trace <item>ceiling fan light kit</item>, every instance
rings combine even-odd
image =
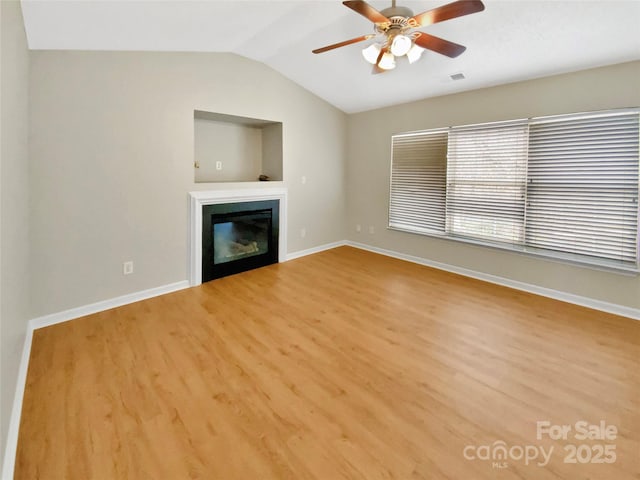
[[[388,52],[384,52],[380,60],[377,65],[380,69],[385,70],[390,70],[395,68],[396,64],[394,55]]]
[[[365,35],[317,49],[312,52],[317,54],[377,37],[383,37],[362,50],[362,54],[366,61],[374,65],[373,73],[379,73],[393,69],[396,65],[396,57],[406,57],[410,65],[420,59],[422,52],[426,49],[454,58],[461,54],[466,50],[464,46],[421,32],[415,29],[484,10],[484,5],[481,0],[460,0],[416,15],[408,8],[396,5],[396,1],[392,0],[392,6],[379,12],[363,0],[342,1],[344,5],[370,20],[374,25],[374,34]]]
[[[373,65],[375,65],[381,50],[381,45],[374,43],[362,50],[362,53],[365,60]]]
[[[408,51],[406,55],[409,62],[411,64],[420,59],[422,54],[422,53],[425,49],[419,46],[414,43],[410,50]]]
[[[411,38],[407,36],[402,34],[397,34],[393,39],[390,49],[391,53],[395,56],[401,56],[406,55],[413,46],[413,42]]]

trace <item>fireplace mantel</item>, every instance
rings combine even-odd
[[[190,202],[190,248],[189,279],[191,287],[202,284],[202,207],[205,205],[266,200],[280,200],[278,253],[280,262],[285,261],[287,253],[286,244],[287,188],[240,189],[230,190],[226,189],[189,192]]]

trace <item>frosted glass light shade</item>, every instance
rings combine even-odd
[[[407,53],[406,55],[408,60],[410,64],[420,59],[421,55],[424,50],[425,49],[415,44],[411,47],[411,48]]]
[[[412,47],[412,40],[408,37],[404,35],[396,35],[394,38],[390,49],[392,54],[395,56],[400,56],[404,55],[408,53]]]
[[[386,70],[390,70],[394,68],[395,68],[396,64],[395,63],[395,58],[393,54],[388,52],[385,52],[382,57],[378,65],[380,69]]]
[[[366,61],[374,65],[376,64],[378,56],[380,52],[380,46],[374,43],[368,47],[362,50],[362,54]]]

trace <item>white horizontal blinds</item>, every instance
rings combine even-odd
[[[424,233],[444,234],[445,214],[447,129],[440,129],[408,134],[394,135],[392,139],[392,163],[390,197],[389,227]]]
[[[639,158],[638,112],[611,113],[585,116],[566,116],[531,121],[528,171],[527,244],[534,247],[585,255],[635,264],[637,260],[638,236],[638,177]]]
[[[446,230],[448,234],[453,235],[516,244],[521,244],[524,238],[525,192],[527,153],[527,133],[528,127],[526,119],[517,121],[487,124],[475,126],[452,128],[449,134],[447,181]]]

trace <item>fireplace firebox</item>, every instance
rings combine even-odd
[[[203,205],[202,254],[202,281],[204,282],[278,262],[279,200],[274,200]]]

